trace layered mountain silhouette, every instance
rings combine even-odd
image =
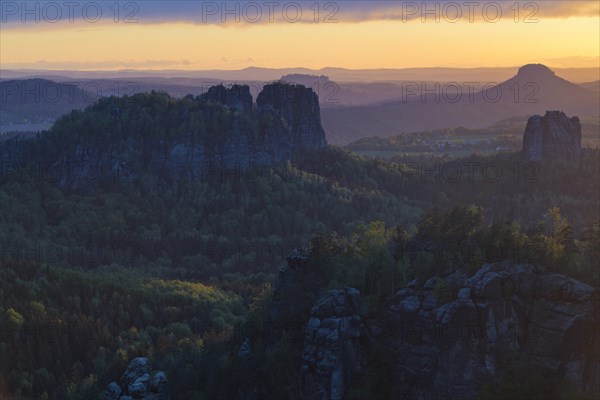
[[[500,84],[487,83],[463,82],[456,84],[441,83],[437,86],[433,83],[405,83],[397,100],[369,106],[323,109],[323,124],[331,143],[346,144],[359,138],[372,136],[387,137],[406,132],[414,132],[452,127],[481,128],[492,125],[500,120],[512,117],[526,117],[536,114],[541,114],[550,109],[562,109],[566,114],[578,115],[584,118],[598,116],[600,107],[600,94],[572,83],[558,76],[549,68],[540,64],[531,64],[520,68],[516,76]]]
[[[514,117],[526,118],[553,109],[559,109],[570,115],[578,115],[582,118],[599,116],[600,91],[596,90],[597,82],[586,84],[575,84],[562,78],[546,66],[539,64],[522,66],[514,77],[501,83],[477,81],[482,76],[474,72],[472,82],[460,80],[449,83],[444,76],[437,83],[432,81],[438,74],[433,73],[429,80],[382,82],[342,82],[325,75],[308,75],[299,73],[283,76],[281,80],[311,87],[319,96],[322,109],[322,121],[330,143],[344,145],[365,137],[378,136],[384,138],[403,133],[462,127],[476,129],[488,127],[499,121]],[[173,97],[183,97],[186,93],[200,94],[207,89],[205,80],[189,78],[155,78],[124,80],[95,79],[77,84],[40,79],[8,80],[0,82],[0,105],[2,124],[51,122],[74,109],[81,109],[91,105],[100,97],[112,95],[129,95],[154,89],[166,91]],[[255,96],[261,91],[266,82],[248,83]]]
[[[72,79],[79,80],[109,79],[113,80],[120,79],[158,78],[197,79],[211,78],[213,82],[217,80],[228,81],[272,81],[284,75],[294,74],[317,75],[325,75],[334,81],[342,83],[355,82],[385,82],[409,80],[417,80],[421,81],[432,80],[446,81],[471,79],[477,81],[490,80],[503,81],[514,73],[515,67],[491,67],[469,68],[434,67],[368,69],[351,69],[336,67],[327,67],[319,69],[301,68],[273,68],[250,67],[238,70],[153,70],[133,69],[88,71],[66,70],[43,70],[38,69],[0,70],[0,78],[5,79],[23,79],[36,77],[52,80]],[[580,67],[576,68],[557,68],[555,72],[573,82],[586,82],[597,80],[598,74],[597,68],[591,67]]]

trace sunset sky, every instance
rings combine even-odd
[[[27,11],[22,9],[22,2],[2,2],[0,54],[1,68],[104,70],[125,69],[238,69],[253,66],[278,68],[287,67],[401,68],[410,67],[498,67],[540,62],[555,67],[599,67],[600,23],[598,0],[570,1],[521,2],[519,14],[515,14],[514,1],[480,2],[478,6],[460,2],[427,2],[428,15],[420,2],[373,1],[303,2],[254,2],[227,2],[231,14],[222,15],[222,2],[183,1],[179,2],[154,1],[120,2],[118,15],[112,2],[95,2],[83,10],[88,1],[71,10],[62,6],[63,2],[29,2]],[[315,3],[320,11],[315,13]]]

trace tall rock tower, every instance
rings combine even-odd
[[[522,152],[524,158],[529,161],[537,161],[553,159],[561,159],[574,160],[579,159],[581,150],[581,125],[578,117],[569,118],[563,112],[557,111],[547,111],[544,117],[536,115],[529,118],[524,134]]]

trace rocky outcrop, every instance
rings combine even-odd
[[[41,179],[65,188],[83,188],[101,183],[134,182],[145,172],[176,179],[181,178],[207,181],[238,180],[245,176],[253,178],[262,173],[261,167],[273,168],[309,149],[318,149],[326,146],[325,134],[321,125],[319,101],[313,90],[300,85],[274,83],[265,86],[259,95],[255,108],[248,86],[238,85],[227,88],[221,85],[210,88],[206,93],[195,98],[189,96],[181,100],[171,99],[168,95],[155,93],[115,99],[105,99],[83,112],[70,115],[58,121],[53,130],[44,134],[42,138],[29,141],[8,141],[0,144],[0,162],[9,166],[7,174],[3,174],[3,179],[19,179],[25,173],[18,168],[33,160],[40,164]],[[165,115],[146,115],[131,128],[134,132],[125,130],[116,136],[113,131],[126,122],[121,120],[125,114],[136,119],[140,109],[155,109],[164,110]],[[91,132],[83,132],[73,126],[87,125],[89,119],[105,121],[89,128]],[[99,144],[97,137],[113,137]]]
[[[345,390],[353,376],[361,372],[366,364],[366,355],[363,342],[367,335],[367,328],[363,323],[359,314],[360,304],[360,295],[357,289],[350,288],[329,290],[311,311],[311,316],[306,329],[306,335],[302,359],[302,368],[305,398],[320,400],[342,400]]]
[[[556,381],[576,392],[598,394],[600,378],[600,357],[598,345],[598,322],[597,293],[592,287],[561,274],[537,272],[533,266],[497,264],[487,264],[468,280],[456,273],[445,279],[432,278],[420,286],[414,282],[397,293],[387,304],[385,321],[388,334],[385,343],[394,364],[394,398],[413,399],[429,399],[448,398],[475,399],[484,383],[492,381],[499,373],[507,356],[515,354],[525,357],[537,369],[541,369]],[[443,300],[443,296],[450,293],[451,301]]]
[[[239,111],[252,111],[253,107],[253,100],[248,85],[237,85],[237,84],[227,88],[223,85],[212,86],[207,92],[199,96],[198,99],[209,102],[214,104],[218,104],[230,107]]]
[[[310,279],[311,272],[309,266],[311,255],[307,249],[297,248],[286,258],[287,264],[279,269],[278,279],[275,285],[269,309],[269,323],[275,325],[285,324],[290,317],[299,315],[303,313],[305,309],[310,309],[311,304],[306,301],[315,293],[307,293],[310,287],[307,281]],[[318,289],[313,287],[314,292]]]
[[[303,147],[324,147],[326,144],[325,133],[321,124],[321,119],[319,102],[317,94],[311,89],[301,85],[278,82],[271,84],[265,85],[262,91],[258,96],[257,101],[257,107],[262,110],[274,110],[283,121],[286,129],[293,139],[293,145]]]
[[[132,360],[128,365],[120,380],[120,383],[115,382],[111,382],[108,386],[105,392],[105,400],[129,400],[133,399],[148,400],[169,400],[170,398],[167,387],[168,381],[165,373],[161,371],[152,372],[148,358],[143,357],[139,357]]]
[[[524,134],[522,152],[524,158],[529,161],[536,161],[557,159],[572,160],[579,159],[581,150],[581,124],[577,117],[568,118],[563,112],[557,111],[548,111],[544,117],[536,115],[529,118]]]
[[[352,378],[361,372],[366,364],[366,341],[369,337],[369,332],[360,315],[361,303],[359,291],[352,288],[341,288],[323,292],[322,271],[314,267],[314,261],[320,258],[313,248],[309,249],[297,248],[287,258],[287,264],[280,269],[269,308],[268,326],[275,328],[269,338],[274,343],[279,337],[279,333],[285,330],[292,346],[302,352],[302,363],[301,370],[304,398],[317,400],[342,399],[345,391]],[[238,356],[242,357],[246,342],[240,348]]]

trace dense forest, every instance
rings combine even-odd
[[[13,166],[2,173],[0,223],[0,312],[2,316],[0,392],[21,399],[100,399],[107,384],[116,379],[134,356],[146,356],[168,375],[173,399],[205,399],[268,398],[269,393],[280,393],[287,398],[298,398],[301,333],[311,303],[321,290],[342,286],[357,287],[367,300],[364,315],[377,315],[386,299],[410,281],[444,275],[458,268],[473,272],[484,263],[510,260],[569,275],[600,288],[598,270],[600,230],[600,150],[588,148],[577,162],[555,160],[536,164],[523,162],[519,154],[475,155],[442,161],[430,156],[414,156],[397,163],[363,157],[332,145],[323,149],[302,152],[283,164],[235,173],[218,171],[204,179],[155,174],[140,168],[135,180],[114,180],[80,190],[64,187],[31,171],[31,163]],[[191,97],[176,101],[157,93],[126,100],[106,99],[90,111],[69,114],[35,141],[18,144],[35,160],[76,148],[80,132],[89,132],[90,146],[127,142],[123,132],[143,140],[169,141],[173,125],[186,132],[197,130],[198,137],[207,140],[228,129],[235,117],[228,107],[217,107],[217,115]],[[316,272],[301,283],[307,294],[300,314],[290,316],[273,332],[266,329],[269,306],[280,267],[293,249],[305,247],[311,255],[310,268]],[[386,395],[385,362],[374,363],[348,396],[358,399],[367,392],[374,398]],[[255,357],[243,366],[236,355],[246,336],[253,338]],[[271,123],[267,112],[262,120],[245,119],[255,134]],[[441,286],[435,290],[452,297],[456,288]]]

